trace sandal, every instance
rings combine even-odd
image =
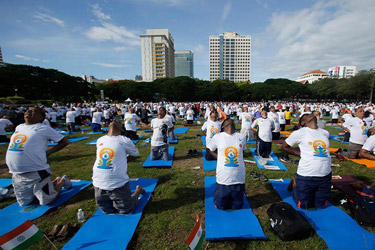
[[[253,172],[250,173],[250,175],[253,181],[254,180],[260,180],[259,175],[259,174],[253,171]]]

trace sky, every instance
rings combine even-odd
[[[320,69],[327,72],[329,67],[344,65],[355,65],[358,70],[375,68],[375,0],[326,0],[322,1],[304,0],[104,0],[100,1],[88,0],[6,0],[0,2],[0,45],[5,63],[25,64],[58,70],[74,76],[92,75],[100,79],[134,79],[136,75],[142,75],[141,59],[140,34],[146,34],[146,29],[168,29],[174,38],[175,50],[192,50],[194,54],[194,78],[209,80],[209,35],[218,35],[224,32],[236,32],[241,35],[250,35],[252,40],[251,75],[249,79],[253,82],[262,82],[270,78],[286,78],[294,80],[300,75],[316,69]]]

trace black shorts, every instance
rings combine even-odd
[[[244,193],[245,188],[245,184],[223,185],[216,183],[216,186],[214,196],[214,202],[217,208],[222,210],[237,209],[241,209],[243,205]]]

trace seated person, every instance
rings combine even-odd
[[[41,205],[47,205],[53,203],[57,198],[62,188],[71,188],[72,184],[67,176],[57,177],[53,182],[51,179],[51,173],[50,166],[47,161],[47,156],[60,150],[69,144],[69,140],[49,126],[40,124],[45,118],[45,114],[39,107],[33,107],[25,112],[24,117],[26,123],[18,125],[10,140],[10,143],[6,155],[6,163],[12,176],[12,181],[15,195],[20,206],[25,206],[37,202]],[[55,146],[47,149],[47,145],[50,140],[59,143]]]
[[[124,121],[125,131],[125,136],[131,139],[132,140],[138,140],[139,138],[137,134],[136,133],[136,123],[141,119],[135,114],[134,113],[133,108],[129,108],[128,112],[125,115]]]
[[[300,129],[294,132],[283,142],[282,149],[286,152],[300,157],[295,181],[292,180],[290,187],[294,186],[292,193],[293,198],[298,207],[303,209],[314,208],[325,208],[330,194],[332,173],[331,170],[331,159],[329,151],[329,133],[325,130],[318,128],[316,117],[312,114],[304,114],[300,119]],[[298,145],[300,150],[294,150],[291,146]]]
[[[216,187],[214,195],[214,201],[215,207],[222,210],[237,209],[241,209],[243,205],[244,192],[245,188],[245,166],[243,158],[243,152],[246,148],[246,138],[244,135],[235,132],[235,122],[231,119],[227,119],[223,121],[221,129],[222,132],[215,135],[211,140],[208,147],[213,157],[217,159],[216,178]],[[218,153],[214,153],[216,149]]]
[[[13,123],[11,122],[7,116],[2,116],[4,117],[0,118],[0,142],[7,142],[11,141],[7,138],[6,134],[6,130],[4,129],[8,128],[13,127]]]
[[[158,160],[162,158],[163,160],[167,161],[169,160],[168,143],[168,127],[173,127],[173,125],[170,119],[168,120],[165,119],[166,111],[165,107],[160,107],[158,111],[158,117],[151,120],[151,129],[153,130],[153,134],[151,140],[151,160]]]
[[[373,129],[370,129],[370,133],[372,134],[366,141],[362,147],[362,148],[359,153],[359,156],[362,158],[371,160],[375,160],[375,156],[370,152],[374,152],[373,151],[375,147],[375,137],[374,132],[375,134],[375,129],[371,128]]]
[[[212,156],[208,147],[208,146],[212,138],[217,134],[218,134],[221,129],[221,123],[222,122],[218,121],[218,114],[216,110],[212,110],[210,113],[210,119],[204,123],[201,129],[202,131],[206,136],[206,150],[205,159],[209,161],[213,161],[217,159]],[[217,153],[217,150],[214,152]]]
[[[275,128],[275,126],[274,121],[273,121],[267,117],[267,111],[263,109],[261,112],[261,117],[256,119],[252,124],[251,127],[252,130],[257,133],[257,149],[256,151],[258,156],[260,156],[264,158],[269,158],[270,155],[272,150],[272,132]]]
[[[129,214],[134,210],[138,203],[138,196],[146,191],[141,186],[137,185],[135,192],[131,194],[129,182],[129,177],[127,173],[127,162],[132,160],[140,154],[137,149],[130,139],[121,135],[122,130],[123,128],[121,123],[117,121],[113,121],[109,126],[108,134],[99,138],[97,142],[97,147],[96,160],[93,169],[93,184],[95,192],[95,198],[97,206],[99,207],[104,214],[118,213],[123,214]]]

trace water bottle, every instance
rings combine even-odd
[[[82,209],[78,209],[77,216],[78,222],[83,223],[85,221],[84,214],[84,213]]]

